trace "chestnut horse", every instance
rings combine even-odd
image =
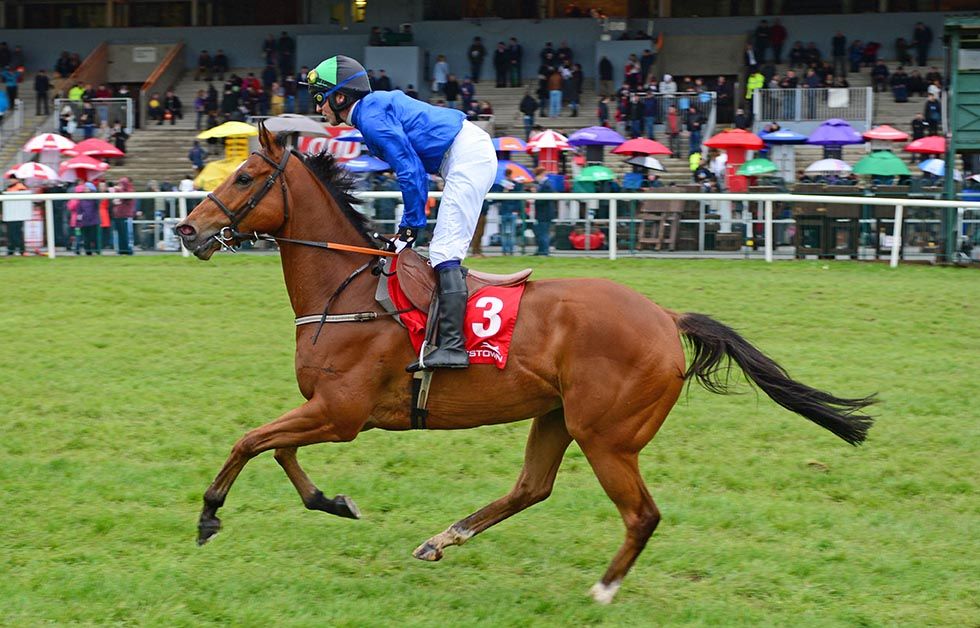
[[[694,378],[712,392],[725,393],[731,360],[773,400],[855,445],[863,441],[873,419],[860,413],[874,398],[838,398],[790,379],[785,371],[730,328],[702,314],[671,312],[629,288],[604,279],[533,280],[526,285],[506,369],[483,365],[433,374],[427,429],[460,429],[532,419],[523,468],[512,491],[424,542],[413,553],[420,560],[438,561],[445,550],[548,497],[565,450],[573,440],[580,446],[602,486],[621,514],[626,530],[625,540],[591,593],[598,602],[609,603],[661,518],[640,474],[637,456],[662,425],[687,380]],[[290,302],[297,317],[319,314],[332,294],[331,312],[383,312],[374,297],[378,279],[367,272],[354,272],[372,256],[299,244],[296,240],[376,247],[364,218],[351,207],[350,184],[330,155],[301,155],[284,147],[284,140],[260,128],[260,148],[175,229],[186,247],[204,261],[224,244],[239,243],[253,233],[280,237],[282,268]],[[308,508],[357,519],[360,512],[346,495],[327,499],[297,463],[296,448],[317,443],[350,441],[367,429],[405,430],[410,428],[410,377],[404,367],[416,358],[405,329],[390,317],[372,321],[326,324],[314,344],[317,325],[296,326],[295,371],[305,403],[241,437],[205,495],[198,540],[202,545],[221,528],[216,513],[248,460],[270,449]],[[682,336],[691,345],[691,363],[686,367]]]

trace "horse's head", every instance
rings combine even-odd
[[[284,172],[291,153],[261,124],[259,128],[260,151],[252,153],[246,161],[192,211],[174,230],[186,247],[202,260],[208,260],[215,251],[223,246],[235,246],[245,240],[254,239],[254,234],[274,233],[280,230],[288,218],[288,192],[284,178]]]

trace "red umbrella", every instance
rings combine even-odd
[[[914,141],[905,146],[904,151],[908,152],[930,154],[946,154],[946,141],[944,137],[940,136],[927,136]]]
[[[741,129],[729,129],[721,132],[704,142],[705,145],[712,148],[726,149],[733,148],[740,148],[750,150],[758,150],[764,148],[764,141],[756,135],[748,131]]]
[[[70,181],[77,179],[86,180],[95,179],[110,168],[108,164],[85,155],[81,155],[60,163],[59,174],[63,180]]]
[[[71,156],[77,156],[81,155],[93,157],[107,157],[112,158],[123,157],[124,153],[116,147],[103,140],[96,138],[90,138],[78,143],[72,148],[64,151],[64,154]]]
[[[644,138],[636,138],[625,142],[613,150],[612,153],[617,154],[630,154],[655,155],[660,154],[669,155],[672,151],[662,144],[656,141]]]
[[[909,136],[908,134],[892,127],[888,125],[881,125],[863,133],[863,137],[868,140],[897,141],[903,141],[908,140]]]

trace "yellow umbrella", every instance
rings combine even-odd
[[[194,180],[195,187],[202,190],[211,191],[217,187],[244,162],[240,159],[225,159],[207,163]]]
[[[238,136],[257,136],[258,132],[257,128],[244,122],[234,121],[230,121],[212,128],[197,135],[198,139],[220,138]]]

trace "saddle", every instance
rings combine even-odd
[[[397,258],[396,271],[399,285],[411,304],[424,312],[428,312],[436,286],[435,272],[426,259],[410,248],[404,248]],[[504,275],[485,273],[465,268],[464,272],[469,296],[487,286],[513,287],[525,283],[532,272],[532,269],[525,269],[512,274]]]

